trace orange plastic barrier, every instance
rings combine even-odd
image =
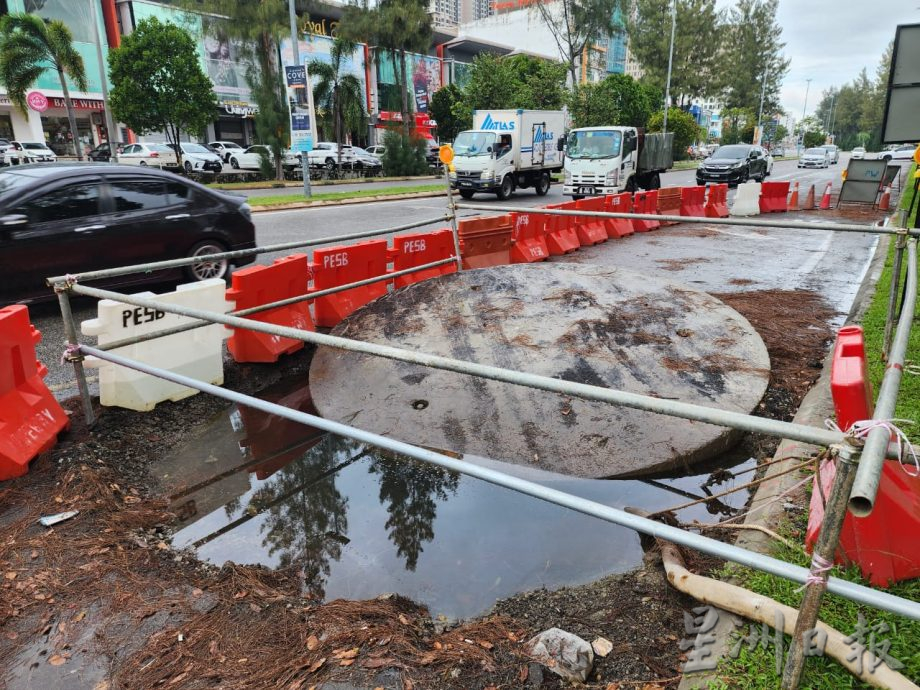
[[[458,221],[458,229],[464,268],[482,268],[500,265],[506,265],[511,263],[510,253],[512,229],[510,214],[500,216],[479,217]]]
[[[668,187],[657,190],[658,194],[657,205],[657,213],[666,215],[686,215],[681,212],[682,198],[682,188],[678,187]],[[666,226],[675,225],[678,221],[661,221],[661,226]]]
[[[432,232],[398,235],[393,238],[394,245],[389,257],[393,264],[394,272],[448,258],[454,255],[452,231],[448,229],[441,229]],[[456,272],[456,263],[451,263],[400,276],[394,279],[395,288],[399,288],[441,275]]]
[[[780,212],[786,212],[788,207],[787,200],[790,184],[787,180],[786,182],[763,182],[761,185],[761,192],[759,203],[761,213]]]
[[[575,228],[580,243],[584,246],[593,245],[607,241],[608,236],[605,219],[591,216],[579,216]],[[604,211],[604,197],[592,197],[561,205],[563,209],[572,210],[583,210],[600,212]]]
[[[648,214],[657,214],[657,191],[651,191],[647,192],[636,192],[634,196],[633,205],[635,213]],[[659,228],[660,222],[656,220],[645,220],[633,219],[633,226],[636,232],[645,232],[654,230]]]
[[[544,223],[544,228],[547,246],[550,256],[558,256],[570,253],[580,248],[581,244],[574,228],[577,219],[573,216],[546,215]],[[546,209],[564,209],[564,204],[546,205]]]
[[[622,194],[607,196],[605,202],[605,210],[612,213],[632,213],[632,196],[628,193],[620,193]],[[624,218],[613,218],[608,220],[607,226],[608,236],[612,238],[621,238],[635,233],[632,220]]]
[[[317,291],[335,287],[386,274],[387,270],[387,240],[380,239],[361,242],[354,245],[326,247],[314,250],[313,277],[313,290]],[[387,280],[314,299],[314,315],[316,325],[331,328],[358,308],[387,293]]]
[[[548,216],[543,214],[511,213],[513,228],[512,234],[511,263],[529,263],[547,259],[549,255],[545,234],[545,223]]]
[[[681,187],[680,216],[699,217],[706,217],[705,207],[704,209],[706,190],[705,186]]]
[[[716,218],[724,218],[729,216],[729,211],[727,205],[727,200],[728,184],[714,184],[708,186],[708,196],[705,208],[705,217]]]
[[[43,382],[48,370],[36,359],[35,346],[41,339],[40,333],[30,322],[27,308],[21,304],[0,308],[0,481],[24,475],[31,460],[54,445],[60,432],[68,428],[70,419]]]
[[[295,254],[275,260],[271,266],[252,266],[232,273],[232,287],[226,291],[227,300],[235,302],[235,310],[247,309],[307,293],[310,274],[308,259],[305,254]],[[281,355],[296,352],[305,345],[302,341],[289,338],[283,338],[243,329],[233,329],[233,334],[227,342],[228,349],[236,362],[276,362]],[[311,331],[315,330],[307,300],[295,304],[247,316],[252,320]]]

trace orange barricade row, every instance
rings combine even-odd
[[[548,252],[553,256],[558,256],[573,252],[581,247],[578,236],[573,227],[577,217],[571,216],[546,215],[544,227]],[[564,209],[564,204],[546,205],[546,209]]]
[[[635,213],[648,214],[657,214],[657,191],[652,191],[648,192],[635,192],[633,203]],[[656,220],[647,220],[633,219],[633,226],[636,232],[645,232],[654,230],[659,228],[660,222]]]
[[[310,276],[309,262],[306,254],[295,254],[275,260],[271,266],[252,266],[232,273],[232,287],[225,292],[227,300],[235,302],[235,310],[247,309],[307,293]],[[295,352],[303,348],[304,344],[301,340],[280,337],[244,329],[233,329],[233,334],[227,342],[228,349],[236,362],[276,362],[281,355]],[[315,330],[307,300],[292,305],[254,314],[246,317],[256,321],[311,331]]]
[[[513,228],[512,234],[511,263],[529,263],[544,260],[549,257],[545,234],[545,222],[547,217],[543,214],[511,213]]]
[[[681,212],[682,202],[682,188],[678,187],[670,187],[657,190],[658,194],[657,205],[657,213],[667,215],[688,215]],[[675,225],[677,221],[661,221],[661,226],[666,226]]]
[[[680,216],[697,217],[705,217],[706,213],[704,207],[706,190],[705,186],[681,187],[680,210]]]
[[[705,210],[705,217],[716,218],[724,218],[729,216],[729,211],[727,205],[727,200],[728,184],[713,184],[708,186],[708,195]]]
[[[387,240],[381,239],[359,242],[355,245],[326,247],[314,250],[314,262],[311,266],[313,273],[313,290],[317,291],[335,287],[386,274],[387,270]],[[375,283],[318,298],[314,302],[315,325],[332,328],[358,308],[387,293],[387,281],[380,281]]]
[[[68,416],[42,381],[48,370],[36,359],[35,346],[41,339],[40,333],[30,322],[27,308],[21,304],[0,308],[0,481],[24,475],[31,460],[54,445],[60,432],[69,427]]]
[[[604,242],[609,238],[604,218],[585,216],[578,216],[575,228],[576,232],[581,245],[588,246]],[[563,204],[562,208],[568,210],[584,210],[600,212],[604,210],[604,197],[592,197]]]
[[[632,213],[632,196],[628,193],[622,193],[617,195],[613,195],[606,197],[604,210],[613,213]],[[625,237],[634,233],[633,221],[625,218],[613,218],[608,220],[607,225],[608,236],[612,238],[620,238]]]
[[[761,194],[759,200],[760,213],[781,212],[786,212],[788,207],[787,200],[790,184],[787,180],[786,182],[763,182],[761,185]]]
[[[454,251],[452,231],[448,229],[441,229],[432,232],[398,235],[393,238],[394,244],[389,257],[393,264],[393,270],[398,271],[448,258],[454,255]],[[456,263],[451,263],[396,277],[394,281],[395,288],[399,288],[434,277],[451,273],[456,271]]]
[[[458,231],[464,268],[481,268],[511,264],[510,254],[512,229],[510,215],[480,217],[458,221]]]

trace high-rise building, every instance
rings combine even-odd
[[[429,9],[435,26],[446,27],[455,27],[462,23],[478,20],[493,15],[493,4],[491,0],[430,0]]]

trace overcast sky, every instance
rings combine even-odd
[[[784,109],[798,120],[805,105],[806,79],[812,79],[807,97],[807,114],[813,113],[824,90],[833,85],[841,85],[855,78],[864,65],[872,79],[882,53],[893,38],[897,24],[920,23],[920,0],[779,0],[778,18],[787,56],[792,60],[783,85],[781,102]],[[718,0],[719,7],[734,6],[734,0]]]

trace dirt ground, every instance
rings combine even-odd
[[[172,517],[148,470],[152,462],[195,432],[188,419],[207,419],[226,403],[200,395],[142,414],[107,408],[92,432],[83,427],[77,400],[67,401],[74,425],[51,452],[36,461],[29,475],[0,487],[0,658],[10,688],[272,688],[353,687],[326,683],[332,678],[368,688],[556,688],[565,685],[555,674],[528,659],[521,644],[534,634],[555,625],[591,641],[600,635],[612,641],[613,651],[596,663],[588,688],[673,688],[679,683],[684,610],[695,604],[669,587],[653,550],[641,569],[578,587],[526,593],[498,603],[491,615],[445,630],[418,605],[394,595],[366,601],[317,602],[307,598],[297,569],[273,571],[258,567],[210,566],[168,547]],[[789,420],[818,373],[831,335],[826,324],[831,315],[812,292],[760,291],[721,295],[762,333],[772,360],[772,381],[758,414]],[[307,348],[272,367],[228,365],[226,387],[252,393],[289,376],[306,376],[311,354]],[[773,441],[749,436],[743,447],[761,461],[770,457]],[[78,516],[49,530],[36,524],[39,515],[78,510]],[[685,552],[691,568],[706,572],[717,564]]]

